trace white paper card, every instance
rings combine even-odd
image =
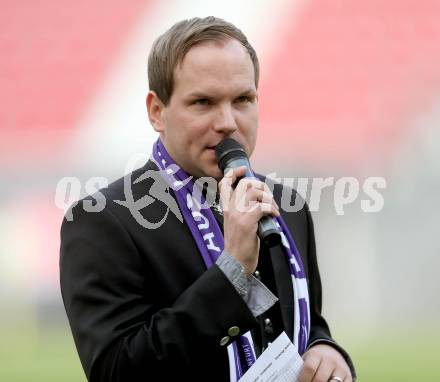
[[[296,348],[285,333],[284,331],[260,356],[248,371],[243,376],[238,382],[296,382],[303,364],[303,361]]]

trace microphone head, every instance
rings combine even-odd
[[[247,154],[241,145],[235,140],[231,138],[225,138],[217,145],[215,149],[216,157],[218,164],[219,168],[224,172],[225,168],[227,167],[227,163],[232,159],[243,158],[247,158]]]

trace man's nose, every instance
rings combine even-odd
[[[230,105],[223,105],[219,107],[218,111],[214,125],[214,129],[219,132],[226,134],[230,134],[237,130],[238,127],[234,116],[232,106]]]

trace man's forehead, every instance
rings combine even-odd
[[[196,85],[200,92],[208,91],[210,87],[217,87],[223,85],[231,79],[242,84],[237,84],[243,92],[249,88],[255,88],[255,76],[253,64],[249,54],[245,48],[236,40],[231,40],[221,42],[213,41],[209,41],[198,44],[190,49],[180,64],[175,68],[174,75],[175,85],[191,82]]]
[[[242,52],[247,53],[245,48],[237,39],[226,37],[222,39],[211,39],[203,41],[196,43],[189,48],[181,59],[177,66],[182,67],[183,63],[195,57],[200,57],[200,55],[206,54],[210,51],[216,50],[217,54],[221,54],[226,48],[233,49],[238,53]]]

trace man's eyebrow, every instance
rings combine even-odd
[[[197,91],[195,91],[190,93],[186,96],[189,98],[215,98],[215,96],[211,95],[207,92]],[[255,95],[257,94],[256,90],[252,88],[250,88],[239,92],[238,91],[238,96]]]
[[[186,96],[189,98],[211,98],[213,97],[209,95],[206,93],[197,91],[195,92],[190,93]]]
[[[250,95],[256,95],[257,93],[255,89],[251,88],[248,89],[243,91],[239,93],[241,95],[239,96]]]

